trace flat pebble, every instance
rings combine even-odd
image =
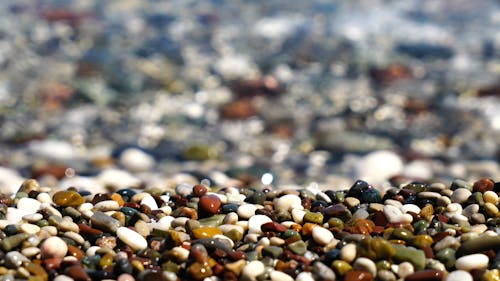
[[[349,263],[353,261],[356,257],[357,254],[356,245],[352,243],[343,246],[340,252],[340,258],[345,261]]]
[[[112,211],[118,210],[120,208],[119,203],[113,200],[106,200],[99,202],[93,206],[93,211],[99,211],[103,212]]]
[[[294,279],[294,278],[287,274],[283,272],[274,270],[270,274],[270,279],[273,281],[293,281]]]
[[[456,260],[456,264],[455,265],[457,269],[467,271],[484,269],[488,267],[489,260],[488,256],[487,256],[483,254],[472,254],[470,255],[462,256]]]
[[[295,280],[296,281],[313,281],[315,280],[311,272],[302,272],[298,274]]]
[[[256,205],[252,204],[244,204],[240,206],[239,205],[237,212],[238,216],[243,219],[248,219],[253,216],[255,215],[255,211],[259,208]]]
[[[29,198],[20,198],[17,204],[17,208],[25,211],[30,214],[34,214],[35,213],[39,210],[42,203],[39,201],[35,199]]]
[[[156,201],[153,196],[146,196],[141,200],[140,204],[142,205],[143,204],[147,206],[152,210],[158,210],[158,206],[156,202]]]
[[[450,199],[455,203],[464,203],[469,197],[472,194],[470,190],[465,188],[456,188],[451,195]]]
[[[30,234],[35,234],[39,232],[40,231],[40,227],[36,225],[27,223],[22,223],[19,228],[21,232],[27,233]]]
[[[119,227],[116,232],[119,239],[129,246],[135,251],[140,250],[147,248],[147,242],[145,238],[143,237],[138,233],[126,227]]]

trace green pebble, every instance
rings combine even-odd
[[[13,249],[20,245],[23,241],[30,237],[31,235],[27,233],[22,233],[18,234],[2,239],[1,244],[2,242],[2,248],[7,252],[8,252]]]
[[[287,239],[294,236],[299,236],[300,238],[300,234],[297,232],[293,230],[289,229],[287,230],[282,234],[282,238],[285,239]]]
[[[40,227],[47,226],[49,225],[49,222],[47,220],[43,219],[41,220],[36,222],[35,224]]]
[[[256,204],[263,204],[266,199],[266,194],[264,192],[260,191],[255,191],[250,197],[253,203]]]
[[[395,228],[392,233],[391,236],[396,239],[402,240],[408,242],[412,240],[413,236],[412,232],[406,229],[402,228]]]
[[[246,253],[246,257],[247,261],[251,261],[258,260],[259,258],[258,252],[254,250],[255,251],[250,251]]]
[[[388,241],[384,239],[379,237],[373,238],[367,238],[359,241],[357,249],[358,256],[366,257],[373,260],[382,260],[386,259],[387,260],[394,256],[396,253],[395,249],[392,244]]]
[[[342,276],[349,271],[352,270],[352,266],[348,263],[346,261],[340,260],[336,260],[332,262],[332,266],[331,266],[335,271],[338,274]]]
[[[308,198],[312,200],[315,200],[315,196],[311,191],[307,190],[301,190],[300,192],[300,196],[303,198]]]
[[[62,222],[62,218],[58,216],[52,215],[48,218],[48,220],[49,224],[53,226],[57,226]]]
[[[466,181],[460,179],[455,179],[452,183],[451,185],[451,189],[454,190],[460,188],[464,188],[470,190],[468,191],[472,191],[472,189],[473,185],[470,183]]]
[[[318,224],[322,224],[323,222],[323,216],[321,213],[311,212],[306,212],[303,219],[304,222],[308,222]]]
[[[235,229],[231,229],[231,230],[225,233],[224,235],[232,240],[232,241],[237,242],[241,241],[243,238],[243,233]]]
[[[67,207],[62,211],[63,216],[70,216],[73,220],[77,220],[81,217],[81,213],[79,211],[72,207]]]
[[[121,206],[120,211],[127,216],[131,216],[135,215],[138,211],[136,209],[129,207],[122,207]]]
[[[163,271],[167,271],[176,273],[177,274],[180,270],[180,266],[174,262],[170,261],[168,261],[164,263],[163,262],[162,267]]]
[[[451,248],[446,248],[441,250],[436,253],[435,258],[442,262],[445,266],[446,268],[450,270],[453,266],[454,267],[456,260],[455,256],[456,252],[457,251]]]
[[[343,191],[336,191],[335,194],[335,201],[338,203],[343,203],[345,200],[345,192]]]
[[[484,201],[483,194],[480,192],[475,192],[471,194],[467,200],[467,205],[472,204],[477,204],[481,207],[483,207],[485,203]]]
[[[288,248],[293,252],[298,255],[302,255],[306,253],[307,249],[307,246],[305,242],[301,240],[296,241],[288,245]]]
[[[462,243],[461,246],[457,249],[456,256],[459,257],[470,254],[477,253],[491,249],[497,251],[500,249],[500,236],[486,236],[488,237],[483,237],[470,239]]]
[[[210,217],[205,218],[197,220],[200,222],[201,226],[208,227],[215,227],[219,226],[223,223],[224,217],[227,215],[223,214],[217,214]]]
[[[336,217],[333,217],[328,220],[329,227],[335,227],[340,229],[344,229],[344,223],[341,219]]]
[[[394,259],[398,262],[405,262],[405,261],[409,262],[413,264],[416,270],[423,270],[425,267],[425,263],[426,259],[425,254],[422,250],[420,250],[413,248],[400,245],[393,245],[394,250],[395,248],[395,252]]]
[[[263,256],[269,256],[276,259],[277,258],[283,253],[283,249],[281,247],[275,246],[268,246],[263,248],[262,253]]]
[[[385,260],[381,260],[377,262],[376,265],[377,270],[390,270],[391,268],[391,263],[389,261]]]
[[[422,192],[427,191],[427,186],[425,184],[419,183],[411,183],[403,187],[403,189],[410,189],[418,193]]]
[[[418,234],[422,233],[426,231],[428,226],[428,222],[427,221],[422,219],[414,223],[413,226],[416,234]]]
[[[198,210],[198,201],[194,202],[191,202],[187,203],[187,205],[186,206],[193,209]]]
[[[279,210],[276,214],[277,221],[279,222],[288,221],[292,219],[290,212],[282,210]]]
[[[18,192],[15,194],[15,198],[13,199],[19,199],[28,197],[28,194],[24,192]]]

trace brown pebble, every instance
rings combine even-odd
[[[196,197],[200,197],[206,194],[208,190],[206,186],[200,184],[193,186],[193,193]]]
[[[262,224],[261,229],[264,232],[277,232],[281,233],[286,231],[288,229],[285,227],[277,222],[270,222]]]
[[[65,269],[65,273],[76,281],[92,281],[92,280],[86,272],[82,267],[82,266],[77,264],[69,267]]]
[[[96,229],[84,224],[78,224],[79,229],[79,233],[82,234],[95,235],[99,235],[103,233],[101,230]]]
[[[73,246],[68,244],[68,252],[69,256],[71,256],[75,257],[79,260],[81,259],[85,256],[84,252],[77,247]]]
[[[479,180],[474,183],[472,188],[473,190],[473,192],[479,192],[483,193],[487,191],[492,191],[494,188],[494,184],[495,184],[493,180],[486,178],[484,178]]]
[[[371,281],[374,279],[372,274],[368,272],[352,270],[346,273],[344,277],[344,281]]]
[[[443,271],[437,270],[422,270],[424,271],[419,271],[407,276],[406,275],[405,281],[439,281],[443,279],[444,273]]]
[[[218,196],[214,195],[205,195],[201,197],[200,198],[200,202],[199,200],[198,207],[199,211],[204,213],[208,215],[211,215],[219,213],[221,205],[221,201]]]
[[[62,258],[49,258],[43,260],[42,263],[44,267],[47,271],[59,269],[62,261]]]

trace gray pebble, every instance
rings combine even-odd
[[[22,265],[23,262],[25,262],[29,261],[26,257],[19,252],[17,251],[12,251],[8,253],[7,253],[5,257],[5,266],[12,269],[15,269]]]
[[[94,213],[95,214],[91,217],[91,221],[92,227],[93,227],[106,231],[113,233],[116,233],[117,229],[122,226],[121,225],[119,221],[99,211]]]

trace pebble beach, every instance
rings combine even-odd
[[[500,163],[500,4],[496,1],[342,1],[178,1],[138,0],[106,1],[6,0],[0,3],[0,260],[0,281],[183,280],[307,281],[318,280],[500,281]]]

